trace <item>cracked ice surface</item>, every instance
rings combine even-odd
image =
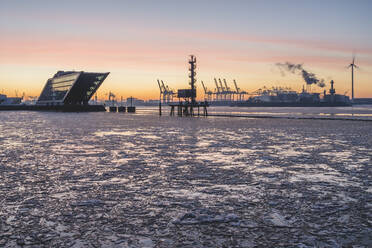
[[[199,118],[183,118],[136,114],[82,113],[0,112],[0,247],[276,247],[371,247],[372,203],[371,171],[372,143],[372,123],[329,120],[314,120]]]

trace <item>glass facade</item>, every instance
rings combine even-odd
[[[54,100],[59,101],[63,101],[63,100],[66,95],[68,91],[72,86],[77,79],[79,77],[80,73],[74,73],[71,75],[67,75],[52,79],[51,87],[52,89],[52,96]]]
[[[105,79],[109,73],[98,73],[78,72],[72,71],[68,72],[60,71],[55,74],[53,78],[49,79],[48,80],[38,100],[37,104],[44,105],[52,105],[75,104],[87,104],[89,100],[94,94]]]

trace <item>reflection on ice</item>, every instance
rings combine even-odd
[[[315,182],[325,182],[331,184],[335,184],[343,186],[360,186],[360,184],[355,182],[350,181],[340,175],[341,174],[335,173],[329,173],[323,174],[325,173],[310,173],[312,174],[300,175],[294,175],[288,179],[292,182],[302,182],[306,181]]]
[[[114,135],[115,135],[132,136],[136,134],[138,132],[134,131],[98,131],[100,132],[96,132],[93,134],[99,137]]]
[[[205,198],[203,199],[209,198],[214,196],[204,193],[195,191],[185,190],[187,189],[182,189],[180,190],[173,190],[165,191],[164,194],[168,195],[172,195],[175,197],[181,197],[193,199],[194,198]]]

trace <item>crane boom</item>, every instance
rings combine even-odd
[[[215,77],[214,79],[217,90],[218,94],[220,91],[220,89],[218,85],[217,80]]]
[[[225,86],[227,91],[231,90],[230,89],[227,84],[226,79],[223,79]]]
[[[225,91],[224,87],[223,87],[221,79],[219,77],[218,81],[219,79],[219,83],[222,91]]]
[[[157,80],[160,91],[160,93],[163,93],[163,90],[160,83],[159,79]]]
[[[164,84],[163,80],[161,80],[163,91],[164,92],[168,91],[167,90]]]
[[[207,94],[207,89],[204,84],[202,80],[201,83],[203,87],[205,94]]]
[[[237,93],[240,93],[240,89],[239,89],[235,80],[236,79],[233,80],[236,90]]]

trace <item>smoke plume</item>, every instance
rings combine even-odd
[[[294,74],[297,73],[301,74],[306,84],[310,85],[315,84],[322,88],[325,87],[324,79],[318,79],[315,74],[307,71],[303,68],[302,64],[294,64],[287,62],[285,63],[276,63],[276,64],[281,70],[282,74],[284,74],[283,70],[290,72]]]

